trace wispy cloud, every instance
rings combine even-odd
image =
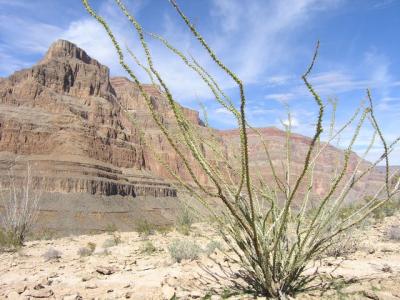
[[[60,36],[63,30],[57,26],[29,19],[12,16],[0,15],[0,30],[2,33],[2,37],[6,42],[7,47],[13,49],[13,51],[32,53],[44,53],[48,47],[56,38]]]

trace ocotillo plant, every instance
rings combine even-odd
[[[151,82],[159,85],[165,96],[177,126],[172,129],[164,124],[148,93],[144,90],[138,77],[126,60],[124,52],[108,24],[91,6],[88,0],[81,0],[86,9],[103,27],[113,43],[121,64],[145,100],[155,122],[185,167],[193,185],[189,184],[164,161],[160,160],[179,185],[207,207],[206,197],[218,199],[225,210],[214,216],[220,224],[227,242],[235,253],[242,268],[241,275],[255,292],[270,297],[282,298],[312,288],[318,274],[307,270],[313,260],[331,246],[333,238],[360,222],[372,211],[390,200],[398,189],[399,181],[391,185],[391,176],[388,169],[388,156],[399,139],[390,144],[385,141],[374,114],[370,92],[367,93],[368,107],[361,106],[344,126],[336,130],[334,114],[331,123],[327,142],[321,142],[326,105],[310,82],[309,77],[317,58],[319,42],[309,67],[302,78],[318,108],[315,131],[308,146],[303,164],[297,174],[292,170],[291,121],[286,124],[286,159],[283,166],[284,176],[279,176],[278,168],[271,157],[266,138],[256,129],[250,126],[246,117],[246,98],[245,87],[241,79],[223,63],[174,0],[169,1],[189,30],[212,60],[239,88],[239,107],[235,106],[233,101],[222,89],[215,78],[193,57],[184,54],[165,39],[155,34],[146,34],[138,21],[128,10],[121,0],[115,0],[117,6],[126,17],[138,35],[146,60],[140,61],[132,51],[128,51],[138,66],[147,73]],[[240,134],[240,153],[229,160],[213,138],[204,139],[193,124],[188,121],[154,62],[147,38],[156,39],[174,54],[206,84],[217,102],[235,116]],[[321,154],[343,131],[351,126],[355,128],[338,168],[333,174],[332,182],[326,192],[310,211],[314,189],[314,169]],[[386,162],[385,183],[367,203],[345,219],[339,219],[338,214],[352,188],[382,161]],[[363,158],[358,158],[355,168],[349,169],[352,150],[362,128],[368,122],[375,131],[365,155],[369,152],[377,136],[383,144],[384,152],[379,160],[362,169]],[[250,132],[257,134],[265,151],[266,160],[272,175],[272,181],[265,180],[250,168],[248,136]],[[208,178],[207,185],[197,178],[192,161],[196,164]],[[206,154],[205,147],[224,162],[217,165]]]
[[[25,174],[21,177],[16,176],[12,166],[9,171],[8,182],[5,187],[5,191],[1,191],[1,198],[3,206],[3,210],[0,214],[0,231],[2,231],[5,247],[17,247],[22,246],[27,236],[33,228],[37,219],[39,210],[39,204],[41,193],[35,189],[32,174],[32,167],[28,163]]]

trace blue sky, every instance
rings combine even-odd
[[[189,0],[180,0],[181,6],[223,61],[243,79],[248,100],[247,113],[251,124],[255,126],[281,126],[286,119],[286,105],[290,106],[294,131],[307,135],[312,135],[316,108],[312,99],[300,78],[310,61],[316,41],[321,40],[320,56],[310,79],[324,100],[338,99],[338,125],[343,124],[361,101],[366,99],[365,88],[370,88],[374,98],[377,116],[381,123],[385,135],[389,141],[400,135],[400,38],[398,32],[400,25],[400,0]],[[86,50],[90,55],[109,67],[112,75],[124,75],[108,38],[100,26],[87,14],[79,0],[0,0],[0,76],[7,76],[19,69],[31,66],[42,57],[51,43],[58,38],[68,39]],[[184,26],[167,0],[125,0],[132,12],[140,19],[146,31],[159,33],[184,52],[194,55],[217,79],[226,92],[237,100],[237,89],[231,80],[220,72]],[[183,105],[198,109],[200,101],[206,106],[211,126],[223,129],[236,127],[233,118],[213,100],[205,85],[178,60],[155,41],[150,41],[156,65],[165,78],[177,98]],[[111,0],[91,0],[93,5],[109,22],[122,45],[128,45],[142,58],[135,34]],[[373,128],[367,126],[356,143],[355,150],[361,153],[368,143]],[[381,155],[381,147],[377,144],[368,156],[371,160]],[[392,164],[400,164],[400,152],[397,148],[392,157]],[[349,131],[344,133],[341,140],[343,148],[350,139]],[[145,75],[138,70],[139,77],[146,81]]]

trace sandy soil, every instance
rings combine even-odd
[[[201,248],[206,249],[210,241],[221,241],[216,232],[205,224],[195,224],[189,236],[184,236],[175,231],[164,234],[157,233],[144,238],[133,232],[92,235],[74,236],[53,240],[28,242],[18,253],[0,253],[0,299],[34,299],[38,298],[61,299],[172,299],[175,293],[177,299],[254,299],[253,295],[236,294],[227,270],[232,266],[232,273],[237,270],[225,254],[217,249],[209,255],[203,252],[197,260],[185,260],[179,263],[173,261],[167,248],[175,238],[195,241]],[[390,227],[400,225],[400,215],[386,219],[381,223],[355,232],[353,236],[356,240],[354,252],[342,257],[327,257],[318,262],[320,273],[332,273],[334,277],[340,279],[333,287],[298,295],[297,299],[400,299],[400,241],[390,239],[387,234]],[[78,254],[80,247],[86,247],[88,243],[96,243],[96,248],[93,254],[83,257]],[[47,258],[43,256],[50,248],[60,252],[60,257]],[[117,245],[103,248],[103,242],[110,244],[110,240],[114,240],[114,236],[120,237],[121,241]],[[143,252],[143,248],[150,241],[156,248],[153,253]]]

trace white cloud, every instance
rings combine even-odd
[[[213,0],[214,8],[221,17],[219,18],[222,29],[228,29],[236,33],[226,38],[216,30],[217,34],[212,40],[217,46],[218,52],[228,57],[228,61],[246,83],[260,82],[265,75],[266,71],[279,67],[279,63],[284,60],[288,62],[293,60],[295,55],[294,49],[289,42],[291,36],[299,28],[309,21],[317,12],[333,7],[338,1],[295,0],[273,1],[245,1],[235,0],[227,1]],[[214,42],[221,39],[222,41]]]
[[[240,25],[240,14],[243,7],[241,6],[239,1],[225,0],[213,0],[214,8],[211,13],[215,17],[221,20],[220,25],[221,23],[222,30],[228,33],[239,29]]]
[[[296,94],[292,93],[276,93],[272,94],[269,94],[263,97],[268,100],[273,100],[283,104],[289,103],[288,102],[296,97]]]
[[[60,27],[27,19],[23,19],[13,16],[0,15],[0,30],[4,36],[7,47],[14,51],[18,51],[24,53],[43,53],[47,50],[49,45],[62,34],[62,29]]]
[[[118,57],[112,43],[99,23],[93,19],[86,18],[71,23],[67,29],[61,34],[61,38],[68,40],[76,44],[85,50],[89,55],[110,68],[114,74],[123,74],[122,68],[120,67]]]

